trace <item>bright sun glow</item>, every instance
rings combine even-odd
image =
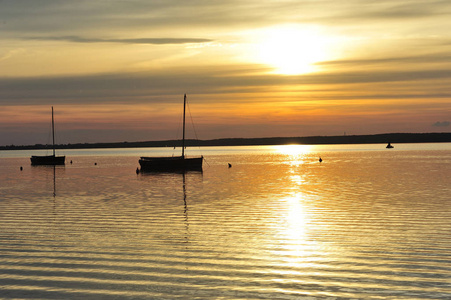
[[[279,27],[271,28],[264,31],[259,42],[259,57],[262,63],[267,64],[275,68],[275,72],[279,74],[293,75],[307,73],[317,70],[314,64],[321,61],[328,59],[328,45],[331,41],[317,29],[311,28],[306,28],[295,25],[287,25]]]
[[[301,145],[294,144],[290,145],[282,145],[274,146],[275,150],[277,150],[279,153],[291,156],[297,156],[306,154],[310,152],[312,147],[313,146],[307,145]]]

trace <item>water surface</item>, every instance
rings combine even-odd
[[[451,299],[451,144],[400,144],[389,150],[380,145],[280,146],[252,147],[207,147],[191,150],[188,154],[203,154],[206,159],[203,173],[172,174],[166,173],[135,174],[139,156],[172,154],[173,149],[122,149],[66,150],[67,166],[47,167],[30,167],[29,156],[40,151],[0,151],[0,299],[329,299]]]

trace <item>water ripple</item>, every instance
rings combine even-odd
[[[136,159],[125,156],[112,161],[107,157],[96,157],[97,167],[90,163],[91,157],[74,158],[77,164],[53,170],[46,168],[24,169],[22,173],[1,175],[0,190],[4,195],[0,202],[0,294],[1,299],[307,299],[451,299],[451,225],[449,164],[451,155],[448,151],[429,151],[425,160],[424,152],[346,151],[322,152],[323,162],[319,165],[317,152],[293,153],[246,152],[242,154],[221,154],[209,158],[209,167],[201,174],[154,174],[136,175],[130,165]],[[386,173],[387,169],[403,171]],[[232,169],[227,167],[228,162],[234,163]]]

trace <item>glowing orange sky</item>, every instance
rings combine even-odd
[[[369,134],[392,132],[449,132],[451,116],[451,56],[449,3],[435,1],[424,3],[401,0],[369,2],[362,0],[344,4],[334,1],[245,1],[201,4],[173,1],[156,4],[152,1],[114,2],[95,1],[85,2],[42,2],[29,0],[3,2],[0,17],[0,145],[45,143],[50,120],[50,105],[55,107],[59,143],[160,140],[178,138],[183,93],[187,93],[194,122],[200,139],[239,137],[301,136],[316,135]]]

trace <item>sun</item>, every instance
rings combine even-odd
[[[318,68],[315,63],[328,59],[328,38],[318,29],[306,27],[302,27],[298,25],[285,25],[266,29],[262,32],[258,46],[258,56],[261,63],[269,65],[274,68],[274,72],[279,74],[292,75],[308,73],[316,71]]]

